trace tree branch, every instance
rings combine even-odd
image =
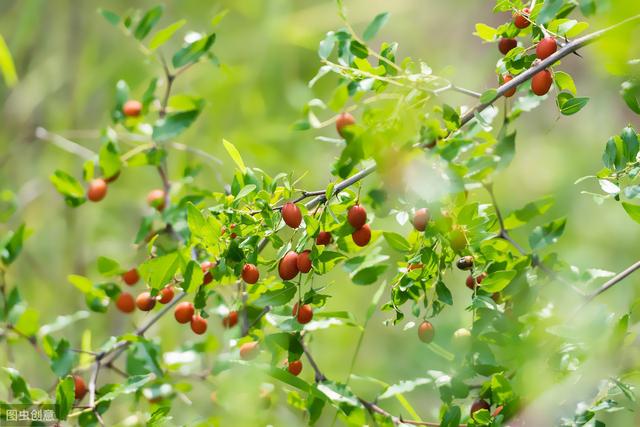
[[[589,302],[599,295],[603,293],[617,284],[637,270],[640,269],[640,261],[637,261],[626,269],[616,275],[609,280],[599,288],[591,294],[587,296],[585,304]]]
[[[534,75],[561,60],[561,59],[594,42],[607,33],[616,29],[623,25],[636,20],[640,20],[640,15],[636,15],[604,29],[591,33],[567,43],[553,54],[512,79],[498,88],[496,94],[492,99],[485,103],[481,103],[465,113],[462,117],[460,127],[462,127],[474,118],[476,113],[479,113],[488,107],[510,90],[531,79]]]

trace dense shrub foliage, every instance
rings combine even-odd
[[[54,390],[40,390],[11,366],[3,368],[11,389],[9,403],[54,404],[57,418],[81,425],[110,425],[109,409],[121,402],[151,402],[146,425],[172,425],[172,403],[190,391],[190,382],[259,371],[271,380],[256,385],[253,412],[268,404],[274,387],[286,391],[286,405],[299,415],[300,424],[488,426],[515,425],[605,425],[600,415],[633,407],[635,396],[630,378],[639,367],[623,357],[634,343],[632,307],[621,318],[605,312],[581,319],[592,299],[624,280],[639,264],[617,275],[597,268],[581,271],[552,250],[570,219],[547,217],[555,198],[543,197],[512,211],[502,211],[493,191],[515,154],[517,124],[532,108],[555,108],[558,115],[574,116],[590,101],[559,62],[579,57],[582,48],[626,26],[638,26],[639,15],[587,34],[587,18],[609,13],[598,1],[547,0],[530,2],[498,0],[493,11],[506,19],[497,29],[478,22],[474,33],[482,42],[495,44],[496,68],[476,72],[495,75],[496,87],[477,93],[434,73],[422,58],[401,57],[398,42],[381,41],[389,14],[379,14],[361,31],[354,31],[341,0],[336,5],[344,26],[326,33],[318,46],[319,69],[308,85],[332,84],[330,99],[310,99],[292,129],[304,143],[310,129],[326,129],[321,139],[340,148],[340,153],[327,172],[333,177],[325,188],[306,189],[304,173],[292,174],[284,160],[281,173],[272,176],[256,165],[247,164],[232,141],[221,141],[235,167],[234,179],[223,188],[197,186],[198,167],[170,171],[166,163],[173,149],[190,149],[174,141],[200,117],[205,99],[190,93],[176,93],[175,81],[189,79],[192,66],[216,68],[225,60],[214,55],[216,43],[234,43],[222,34],[185,32],[185,20],[161,26],[163,7],[125,13],[100,10],[106,21],[140,47],[142,57],[157,62],[158,75],[150,76],[146,88],[130,88],[123,79],[115,86],[111,122],[103,124],[99,154],[85,159],[82,177],[61,169],[51,171],[50,181],[71,209],[81,210],[120,191],[118,177],[148,168],[156,171],[163,186],[148,191],[146,216],[117,219],[140,222],[137,235],[122,244],[122,260],[99,257],[96,275],[69,273],[68,282],[83,294],[92,317],[115,311],[126,317],[137,311],[149,312],[134,330],[99,343],[72,335],[72,329],[59,330],[79,319],[71,315],[46,328],[38,325],[38,315],[21,296],[18,286],[5,280],[5,274],[29,240],[28,223],[12,230],[0,242],[4,337],[9,346],[26,339],[35,353],[22,356],[47,363],[56,379]],[[413,338],[446,362],[446,372],[424,367],[424,372],[390,385],[382,378],[358,378],[354,371],[361,342],[353,349],[335,348],[350,366],[347,380],[325,370],[314,358],[311,346],[315,332],[342,326],[359,328],[362,337],[372,316],[381,310],[391,331],[413,329]],[[599,202],[609,199],[619,202],[631,218],[640,223],[638,132],[629,125],[604,144],[603,169],[583,180],[597,179],[603,193],[591,195]],[[603,372],[600,383],[572,413],[543,412],[536,398],[595,367],[590,356],[618,360],[618,372]],[[357,319],[348,305],[338,312],[325,309],[325,302],[345,286],[368,286],[371,300],[353,302],[354,306],[369,306],[364,318]],[[404,394],[418,387],[431,387],[439,400],[439,418],[423,420]],[[181,348],[165,349],[162,332],[147,334],[154,325],[177,321],[189,338]],[[407,182],[404,172],[413,159],[425,156],[432,167],[433,182]],[[447,337],[439,328],[439,316],[457,307],[468,311],[468,321]],[[630,72],[622,84],[620,102],[640,115],[638,80]],[[215,410],[192,421],[192,425],[216,425],[227,398],[213,391]],[[452,90],[468,96],[472,107],[443,104],[438,95]],[[361,396],[350,386],[353,379],[371,382],[381,390],[374,396]],[[545,370],[534,386],[521,380],[522,371]],[[146,259],[138,265],[127,265],[132,244]],[[225,334],[211,339],[211,323],[223,324]],[[385,410],[389,398],[397,399],[404,412]],[[454,298],[451,288],[467,286],[467,298]],[[405,196],[407,187],[420,190],[420,201]],[[519,242],[511,234],[526,229],[529,241]],[[453,280],[456,270],[465,271],[466,284]],[[196,374],[185,367],[195,362],[206,368]],[[8,202],[2,216],[14,215]],[[213,16],[213,28],[225,16]],[[308,168],[324,168],[309,159]],[[406,356],[398,347],[398,364]],[[548,290],[562,286],[560,295]]]

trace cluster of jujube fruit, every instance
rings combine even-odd
[[[541,96],[545,95],[550,89],[553,82],[553,77],[551,71],[545,69],[536,73],[531,80],[531,88],[534,94]],[[557,40],[551,36],[545,36],[536,44],[536,54],[537,58],[531,65],[536,66],[540,61],[546,59],[557,51]],[[513,14],[513,25],[520,30],[527,28],[531,25],[531,10],[527,7]],[[503,55],[507,55],[511,50],[517,47],[518,43],[515,38],[507,37],[501,37],[498,42],[498,49]],[[501,84],[506,84],[515,77],[510,74],[503,74],[499,79]],[[516,92],[516,86],[504,93],[504,97],[512,97]]]

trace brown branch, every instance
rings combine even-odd
[[[309,351],[307,346],[304,343],[302,338],[300,341],[303,351],[314,371],[315,375],[315,379],[316,383],[319,383],[327,380],[326,376],[322,372]]]
[[[486,103],[481,103],[465,113],[462,117],[460,127],[462,127],[474,118],[476,113],[480,113],[512,89],[529,80],[537,73],[551,66],[565,57],[594,42],[610,31],[614,30],[623,25],[636,20],[640,20],[640,15],[636,15],[604,29],[591,33],[567,43],[553,54],[512,79],[498,88],[495,96]]]
[[[617,284],[637,270],[640,269],[640,261],[637,261],[626,269],[616,275],[609,280],[599,288],[591,294],[587,296],[585,304],[589,302],[599,295],[603,293]]]

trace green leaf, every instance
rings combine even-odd
[[[53,352],[50,356],[50,363],[52,371],[59,377],[63,377],[69,374],[73,368],[75,361],[75,353],[71,350],[69,342],[64,339],[62,339],[55,344],[51,341],[52,345],[51,346]],[[47,337],[51,340],[53,338]]]
[[[123,270],[117,261],[100,255],[97,262],[98,270],[101,275],[108,277],[119,275]]]
[[[544,214],[552,207],[555,201],[552,196],[547,196],[527,204],[523,207],[512,212],[507,215],[504,220],[504,227],[509,230],[517,228],[528,223],[536,217]]]
[[[7,265],[11,264],[15,260],[22,250],[23,244],[27,237],[27,233],[25,225],[21,224],[15,232],[9,232],[8,237],[1,243],[4,247],[0,247],[0,260],[2,260],[3,264]]]
[[[576,96],[577,90],[575,84],[570,74],[562,71],[556,71],[553,78],[554,82],[557,86],[560,91],[567,91]]]
[[[438,297],[438,301],[439,300],[448,305],[452,305],[453,303],[453,299],[452,295],[450,291],[442,280],[438,280],[436,284],[436,293]]]
[[[363,35],[363,39],[366,41],[373,39],[379,31],[381,27],[385,25],[389,18],[389,12],[385,12],[377,15],[367,27],[364,31]]]
[[[563,232],[566,224],[566,218],[562,218],[548,223],[542,226],[539,226],[534,229],[529,237],[529,241],[530,245],[533,250],[538,250],[556,242]]]
[[[164,118],[158,120],[154,126],[152,137],[154,141],[161,142],[169,140],[179,135],[190,126],[196,119],[202,110],[200,109],[191,110],[169,114]]]
[[[516,133],[515,131],[511,133],[501,132],[500,133],[498,142],[495,147],[495,153],[500,159],[498,163],[498,169],[503,169],[507,167],[511,162],[515,154],[515,145]]]
[[[56,388],[56,403],[55,408],[56,418],[59,420],[66,420],[69,413],[74,404],[75,396],[75,384],[72,376],[67,376],[59,382]]]
[[[441,424],[440,422],[440,427],[458,427],[460,423],[461,416],[461,412],[460,407],[456,406],[452,406],[447,408],[446,412],[443,413]]]
[[[271,290],[267,291],[261,295],[258,299],[254,301],[254,305],[259,307],[263,307],[269,305],[274,306],[278,306],[286,304],[293,299],[296,294],[297,290],[297,286],[294,284],[289,282],[285,282],[281,288],[275,290]]]
[[[541,25],[546,23],[553,19],[563,6],[563,0],[546,0],[536,19],[536,23]]]
[[[499,292],[508,286],[516,275],[518,272],[511,270],[507,270],[503,271],[499,271],[493,272],[487,275],[487,277],[482,280],[480,287],[484,290],[490,293]]]
[[[640,146],[637,133],[633,128],[628,126],[623,129],[620,135],[623,143],[624,153],[627,162],[635,162]]]
[[[138,269],[141,277],[151,288],[160,289],[173,280],[175,275],[179,269],[182,261],[181,256],[178,252],[173,252],[165,255],[150,259],[141,264]]]
[[[640,80],[632,80],[630,81],[626,81],[621,84],[621,94],[626,104],[631,110],[637,114],[640,114]]]
[[[229,11],[228,9],[224,9],[218,13],[211,19],[211,23],[210,23],[212,27],[216,27],[223,19],[228,13]]]
[[[596,13],[596,0],[579,0],[579,4],[580,8],[581,11],[584,16],[590,16]]]
[[[225,139],[223,139],[223,144],[227,152],[236,165],[239,169],[241,173],[246,174],[246,167],[240,154],[240,153],[234,145]]]
[[[406,252],[410,250],[411,246],[407,240],[401,235],[397,233],[393,232],[383,232],[383,237],[392,248],[398,251],[402,252]]]
[[[574,97],[567,99],[562,99],[559,93],[558,98],[558,106],[559,104],[561,114],[566,115],[572,115],[578,112],[588,103],[589,99],[588,97]]]
[[[488,90],[487,90],[481,94],[480,99],[479,97],[479,102],[483,104],[489,103],[491,101],[495,98],[497,94],[497,90],[493,88]]]
[[[30,391],[28,386],[24,379],[16,369],[7,367],[2,367],[1,369],[8,374],[10,381],[11,392],[13,393],[13,397],[23,403],[31,403],[32,399]]]
[[[12,56],[6,43],[2,35],[0,33],[0,72],[2,72],[3,76],[5,82],[8,87],[13,87],[17,83],[18,79],[15,67]]]
[[[147,11],[138,24],[134,32],[134,37],[139,40],[143,40],[157,23],[162,15],[163,11],[163,5],[159,5]]]
[[[359,58],[364,59],[368,57],[369,53],[367,46],[361,43],[356,40],[352,40],[350,44],[350,52],[355,56]]]
[[[622,205],[624,209],[630,218],[639,223],[640,223],[640,205],[637,205],[622,201]]]
[[[153,380],[156,377],[152,374],[148,374],[146,375],[135,375],[130,377],[122,384],[118,384],[110,391],[97,399],[96,403],[102,402],[111,401],[118,397],[122,395],[126,395],[131,394],[136,392],[145,385]]]
[[[98,11],[111,25],[116,26],[120,21],[120,16],[113,12],[105,9],[99,8]]]
[[[378,281],[379,277],[385,272],[388,266],[386,265],[375,265],[367,267],[358,270],[356,273],[351,275],[351,279],[354,284],[359,285],[370,285]]]
[[[165,44],[169,40],[170,40],[177,31],[184,26],[187,20],[182,19],[156,32],[149,42],[149,49],[153,51]]]
[[[330,30],[326,35],[324,39],[319,43],[318,54],[321,59],[327,59],[331,54],[334,48],[336,41],[336,37],[334,32]],[[322,67],[319,72],[318,75],[324,70],[328,71],[331,69],[328,67]],[[314,82],[317,78],[313,80]],[[310,86],[312,85],[310,82]]]
[[[148,374],[152,373],[159,377],[163,375],[159,360],[160,350],[157,345],[142,338],[140,341],[134,342],[129,346],[126,362],[126,372],[132,376],[137,377],[133,382],[135,383]]]
[[[200,266],[196,261],[190,260],[187,265],[184,272],[183,277],[183,282],[182,286],[185,291],[196,291],[199,285],[203,283],[204,275]]]
[[[122,165],[118,147],[113,141],[106,140],[101,146],[99,153],[99,164],[105,178],[109,178],[113,177],[119,173]]]
[[[472,34],[478,37],[485,41],[489,42],[495,40],[498,34],[498,30],[485,24],[481,23],[476,23],[475,28],[476,32]]]
[[[51,181],[59,193],[60,193],[65,197],[65,201],[71,206],[78,206],[85,202],[85,191],[81,184],[72,176],[61,170],[56,170],[50,178]]]
[[[196,61],[209,50],[215,41],[216,37],[215,33],[214,33],[195,41],[185,45],[175,53],[172,59],[173,66],[177,68]]]

